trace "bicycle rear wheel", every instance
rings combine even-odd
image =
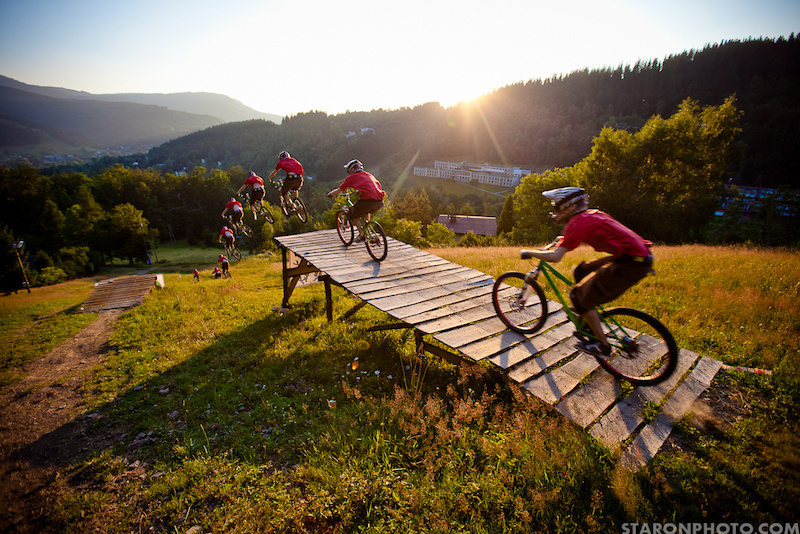
[[[253,236],[253,232],[251,228],[247,225],[241,222],[240,227],[241,233],[247,237],[251,238]]]
[[[301,199],[297,198],[293,200],[293,206],[296,214],[298,218],[302,223],[306,223],[308,219],[308,215],[304,204]]]
[[[604,333],[612,347],[612,354],[607,358],[598,358],[599,362],[609,373],[618,378],[624,379],[635,385],[652,385],[663,381],[673,373],[677,365],[678,349],[673,337],[669,331],[660,321],[646,313],[636,309],[619,307],[608,309],[602,311]]]
[[[341,210],[337,213],[336,225],[337,231],[340,238],[344,245],[348,246],[353,242],[354,236],[354,229],[352,223],[349,219],[347,211]]]
[[[265,220],[271,224],[274,224],[274,218],[270,211],[265,205],[261,204],[260,203],[260,207],[258,209],[259,213]]]
[[[506,326],[516,332],[523,334],[529,334],[537,331],[543,326],[548,314],[547,301],[543,290],[539,284],[535,282],[528,283],[524,281],[526,275],[521,272],[506,272],[495,281],[492,291],[492,302],[497,315]]]
[[[240,261],[242,256],[240,251],[239,250],[236,246],[231,247],[231,248],[229,252],[232,257],[233,257],[238,261]]]
[[[388,253],[388,247],[387,238],[384,230],[380,224],[374,221],[371,221],[366,224],[365,235],[365,242],[369,255],[376,261],[380,262],[384,260]]]

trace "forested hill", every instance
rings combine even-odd
[[[562,77],[532,80],[504,87],[478,99],[445,109],[434,102],[411,108],[328,115],[322,112],[303,113],[285,119],[281,125],[260,121],[224,124],[176,139],[149,151],[148,164],[161,164],[173,169],[217,162],[224,168],[237,164],[260,171],[274,168],[276,154],[285,149],[300,157],[309,173],[326,179],[340,178],[342,162],[357,156],[389,181],[411,165],[438,159],[450,159],[513,164],[537,170],[573,165],[589,154],[593,140],[604,126],[636,130],[652,115],[670,116],[684,99],[691,98],[701,106],[719,105],[733,93],[743,114],[739,139],[741,157],[730,175],[737,183],[800,186],[794,158],[800,151],[800,44],[793,33],[789,38],[731,41],[655,60],[613,68],[577,71]]]

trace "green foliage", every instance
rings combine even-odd
[[[413,221],[402,218],[396,221],[392,230],[391,236],[401,241],[416,247],[424,246],[426,243],[422,233],[422,224],[417,221]]]
[[[455,245],[455,233],[443,224],[436,222],[434,222],[426,226],[426,238],[431,246],[440,247],[445,247]]]

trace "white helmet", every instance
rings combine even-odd
[[[583,188],[571,186],[572,187],[564,187],[543,192],[542,195],[549,199],[554,208],[550,215],[558,222],[564,222],[573,216],[588,209],[588,196]]]
[[[282,151],[279,155],[279,160],[285,159],[290,157],[290,154],[286,151]]]
[[[363,165],[358,159],[353,159],[346,164],[345,167],[348,173],[351,174],[356,172],[363,171]]]

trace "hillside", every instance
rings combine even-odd
[[[116,150],[124,145],[123,153],[141,152],[171,139],[226,122],[256,119],[280,122],[280,116],[258,112],[227,96],[209,93],[143,94],[114,94],[98,95],[61,88],[32,86],[0,75],[0,149],[5,149],[6,154],[67,154],[83,149]]]
[[[800,79],[800,41],[792,35],[791,39],[735,41],[681,53],[665,59],[591,71],[583,70],[561,77],[509,85],[481,98],[445,109],[435,102],[409,108],[328,115],[323,112],[309,112],[286,118],[280,126],[255,121],[227,124],[171,141],[150,151],[147,160],[179,167],[199,165],[201,158],[222,162],[222,167],[268,168],[275,155],[284,148],[299,156],[309,174],[325,177],[338,177],[342,162],[356,155],[371,168],[379,168],[382,178],[391,180],[407,171],[408,165],[449,159],[510,164],[538,170],[572,166],[590,153],[593,140],[605,126],[636,132],[652,116],[668,117],[677,111],[679,104],[689,97],[701,107],[718,105],[734,94],[737,108],[743,112],[738,140],[739,159],[729,173],[738,184],[773,186],[800,186],[793,159],[800,150]],[[349,135],[368,127],[365,135]]]

